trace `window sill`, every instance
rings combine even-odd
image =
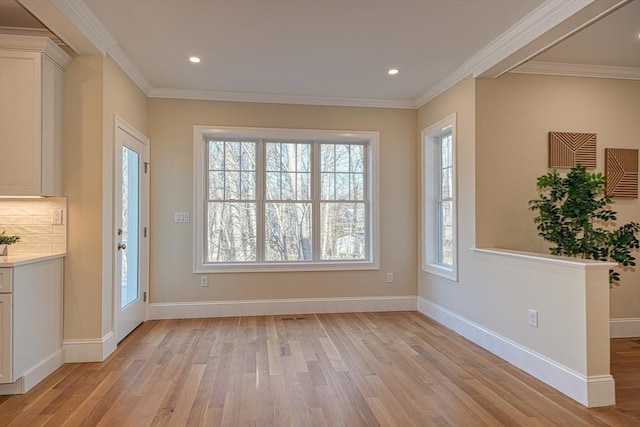
[[[254,273],[277,272],[308,272],[331,271],[352,271],[379,270],[379,264],[368,261],[363,262],[325,263],[306,263],[302,264],[286,263],[259,263],[247,265],[237,264],[222,264],[218,265],[206,264],[195,266],[194,273],[199,274],[234,273]]]
[[[454,265],[454,267],[447,267],[437,264],[425,264],[422,268],[423,271],[432,274],[439,276],[452,281],[457,282],[458,280],[457,274],[457,270]]]

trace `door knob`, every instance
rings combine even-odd
[[[127,244],[119,243],[118,244],[117,249],[119,250],[126,249],[127,246],[125,245]]]

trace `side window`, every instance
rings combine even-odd
[[[422,137],[423,162],[422,166],[423,206],[423,270],[453,280],[457,281],[457,210],[456,187],[456,139],[455,135],[456,125],[456,116],[452,115],[423,130]]]

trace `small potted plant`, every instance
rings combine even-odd
[[[8,246],[18,242],[20,241],[20,237],[16,235],[7,235],[5,230],[0,235],[0,256],[6,256],[7,254],[7,250]]]

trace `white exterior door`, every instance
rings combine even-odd
[[[116,116],[115,157],[115,247],[114,301],[115,334],[118,343],[146,319],[146,312],[148,284],[148,138]]]

